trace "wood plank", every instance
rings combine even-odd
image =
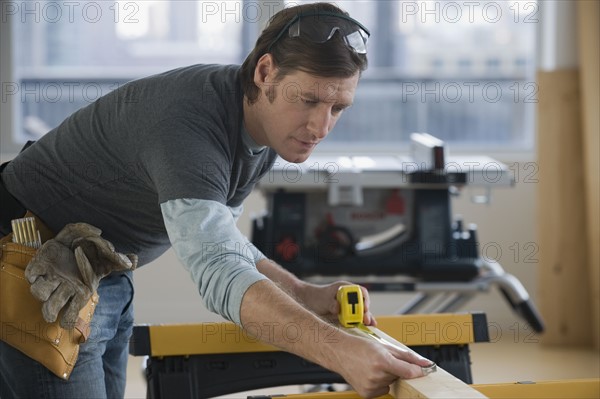
[[[413,398],[424,399],[434,398],[465,399],[479,399],[487,397],[459,379],[455,377],[438,366],[436,371],[426,376],[414,379],[398,380],[390,387],[390,392],[393,397],[397,399]],[[412,350],[382,331],[374,327],[365,327],[387,343],[398,347],[403,350],[412,351]],[[376,339],[366,332],[358,328],[352,328],[347,330],[354,334],[371,339]]]

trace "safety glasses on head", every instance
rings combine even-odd
[[[270,52],[273,46],[287,33],[290,38],[299,37],[301,36],[310,40],[315,43],[324,43],[331,39],[336,32],[340,34],[348,46],[357,53],[362,54],[367,54],[367,42],[370,35],[369,30],[357,21],[350,17],[340,13],[325,11],[311,11],[309,12],[296,14],[282,29],[268,47],[267,51]]]

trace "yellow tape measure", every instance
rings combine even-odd
[[[346,285],[344,286],[340,286],[337,293],[337,300],[340,305],[340,310],[338,317],[340,324],[345,327],[354,327],[362,323],[364,310],[364,301],[361,289],[359,285]]]
[[[350,328],[355,328],[361,331],[369,337],[381,343],[381,344],[395,347],[401,351],[411,350],[404,346],[400,347],[398,342],[396,344],[381,337],[368,327],[363,324],[364,302],[362,291],[359,285],[347,285],[339,287],[336,296],[337,300],[340,305],[340,311],[338,315],[339,322],[343,327]],[[424,376],[437,371],[437,365],[432,362],[430,366],[421,367]]]

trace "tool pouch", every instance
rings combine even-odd
[[[30,284],[24,275],[25,269],[35,254],[37,250],[33,248],[12,242],[12,234],[0,239],[0,339],[43,365],[58,377],[67,380],[70,376],[78,357],[80,344],[86,341],[90,333],[92,317],[99,298],[96,292],[85,307],[80,311],[78,321],[73,329],[68,330],[61,327],[58,320],[52,323],[46,322],[42,315],[42,303],[30,294]]]

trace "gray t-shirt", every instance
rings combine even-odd
[[[158,257],[170,246],[160,205],[170,200],[186,198],[213,201],[232,208],[238,207],[251,191],[255,184],[270,168],[276,156],[273,150],[266,148],[256,153],[249,151],[242,138],[247,134],[243,125],[243,94],[239,78],[239,66],[195,65],[174,70],[128,83],[76,112],[13,160],[5,169],[2,176],[7,189],[27,208],[39,216],[55,232],[69,222],[86,222],[102,229],[104,237],[113,243],[118,251],[138,254],[141,266]]]

